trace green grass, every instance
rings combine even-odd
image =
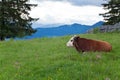
[[[13,40],[8,41],[0,42],[0,80],[120,80],[120,34],[118,33],[105,33],[101,34],[99,33],[97,34],[88,34],[80,35],[81,37],[107,41],[111,43],[113,47],[113,49],[112,51],[108,53],[102,52],[88,52],[84,54],[80,53],[77,52],[74,48],[70,48],[66,47],[66,43],[69,39],[71,36],[58,37],[54,38],[43,38],[39,39],[15,41]]]

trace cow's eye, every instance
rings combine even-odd
[[[72,39],[71,42],[73,41]]]

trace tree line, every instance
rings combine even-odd
[[[30,5],[29,0],[0,0],[0,41],[6,40],[4,39],[6,38],[23,37],[23,36],[30,35],[35,32],[36,32],[36,30],[32,28],[32,23],[33,21],[37,21],[39,19],[37,18],[33,18],[29,16],[29,10],[30,12],[32,7],[36,7],[38,5],[36,4],[31,4]],[[105,25],[111,24],[112,25],[116,23],[120,22],[120,0],[104,0],[108,2],[106,3],[102,4],[103,8],[108,12],[100,14],[101,15],[103,16],[105,21]]]

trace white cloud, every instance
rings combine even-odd
[[[78,6],[85,5],[90,5],[101,6],[101,4],[102,4],[106,1],[102,0],[65,0],[75,5],[80,5]]]
[[[46,1],[57,1],[64,2],[68,2],[72,4],[80,6],[83,5],[91,5],[102,6],[100,5],[107,1],[103,0],[34,0],[37,1],[41,2]]]
[[[57,1],[53,2],[55,1],[45,1],[39,2],[32,0],[31,3],[35,3],[39,5],[35,8],[33,8],[30,14],[32,17],[36,17],[40,19],[36,22],[43,25],[54,24],[67,24],[78,23],[82,24],[91,25],[97,22],[98,21],[103,20],[102,16],[99,16],[100,13],[104,13],[104,9],[103,11],[102,7],[98,6],[76,6],[71,4],[71,3],[64,1],[63,2]]]

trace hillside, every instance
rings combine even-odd
[[[66,35],[81,34],[85,33],[89,30],[93,28],[101,26],[103,23],[104,22],[100,21],[98,22],[93,25],[83,25],[76,23],[69,25],[63,25],[54,27],[46,28],[36,28],[37,32],[30,36],[27,36],[22,39],[31,39],[35,38],[48,37],[64,36]],[[55,26],[54,24],[53,26]]]
[[[78,53],[75,49],[66,47],[66,43],[69,39],[71,36],[58,37],[54,38],[44,38],[29,40],[20,40],[16,41],[12,40],[3,42],[0,42],[0,80],[120,80],[120,52],[120,45],[119,47],[120,41],[119,43],[120,38],[120,34],[116,33],[107,33],[101,34],[97,33],[99,34],[84,34],[80,35],[81,37],[95,39],[103,40],[107,41],[111,43],[113,47],[113,49],[112,51],[108,53],[100,52],[88,52],[84,54]]]

